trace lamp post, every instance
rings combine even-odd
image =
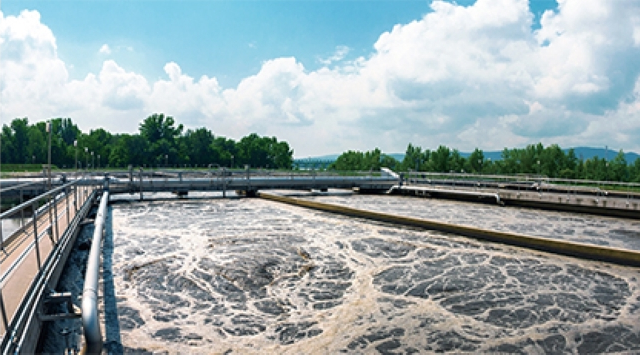
[[[98,153],[98,163],[97,167],[99,170],[100,166],[100,157],[101,157]]]
[[[165,154],[165,167],[168,168],[168,154]]]
[[[92,163],[91,167],[95,170],[95,158],[94,153],[95,152],[91,151],[91,157]]]
[[[233,169],[234,163],[234,157],[235,156],[231,155],[231,167],[229,168]]]
[[[77,144],[77,140],[74,140],[75,154],[75,169],[77,173],[78,167],[78,153]]]
[[[51,121],[47,121],[46,129],[48,134],[48,162],[47,166],[48,184],[48,189],[51,190],[51,135],[52,137]]]
[[[84,152],[85,150],[85,170],[89,169],[88,168],[88,147],[85,147]]]

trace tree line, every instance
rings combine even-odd
[[[113,134],[101,128],[90,130],[88,134],[82,132],[70,118],[56,118],[51,120],[51,163],[59,168],[72,169],[78,164],[78,168],[124,168],[129,165],[144,167],[182,167],[186,166],[201,167],[209,166],[242,167],[247,164],[252,167],[265,168],[290,169],[293,161],[293,151],[287,142],[279,141],[274,137],[262,137],[254,133],[248,135],[237,141],[215,135],[208,128],[189,129],[185,131],[182,124],[176,124],[174,118],[161,113],[152,115],[141,121],[138,134]],[[0,157],[3,164],[46,164],[48,160],[49,138],[46,122],[29,123],[28,118],[16,118],[9,124],[3,124],[0,136]]]
[[[598,180],[603,181],[640,182],[640,157],[632,163],[627,162],[622,149],[612,160],[596,157],[586,159],[578,158],[572,148],[566,152],[555,144],[545,147],[539,143],[524,148],[504,149],[502,153],[502,159],[494,161],[485,158],[482,150],[476,148],[469,156],[463,157],[457,149],[452,149],[441,145],[436,150],[422,149],[421,147],[408,144],[403,161],[399,161],[392,157],[384,154],[377,148],[371,151],[364,152],[356,151],[348,151],[340,155],[337,160],[328,168],[338,170],[379,170],[382,166],[397,171],[450,172],[465,173],[488,174],[523,174],[542,175],[553,178]]]

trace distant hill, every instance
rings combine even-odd
[[[338,155],[324,155],[322,156],[311,157],[303,158],[297,158],[293,160],[297,161],[335,161],[340,156]]]
[[[604,150],[606,149],[600,148],[578,147],[574,149],[576,157],[584,159],[584,160],[592,158],[596,156],[600,158],[605,158],[608,160],[612,160],[619,152],[611,149]],[[624,155],[627,163],[633,163],[636,159],[640,158],[639,154],[632,152],[626,152]],[[569,150],[566,148],[565,152]]]
[[[602,148],[577,147],[573,148],[576,156],[579,159],[587,160],[596,156],[600,158],[606,158],[611,161],[619,152],[611,149],[604,150],[606,149]],[[340,155],[335,154],[333,155],[325,155],[323,156],[295,159],[297,161],[313,160],[320,161],[335,161]],[[485,159],[490,159],[493,161],[502,160],[502,151],[485,151],[484,154]],[[636,159],[640,158],[640,154],[633,152],[626,152],[624,155],[628,164],[634,163]],[[405,153],[389,153],[388,155],[399,161],[403,161]],[[472,153],[460,152],[461,156],[467,157]],[[566,154],[570,149],[564,149]]]

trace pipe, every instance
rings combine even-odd
[[[104,227],[106,216],[106,209],[109,197],[109,192],[105,191],[102,196],[99,208],[95,220],[95,226],[92,243],[88,260],[82,297],[82,321],[85,340],[85,345],[82,350],[82,354],[101,354],[103,343],[100,327],[98,308],[98,291],[100,264],[101,247]]]

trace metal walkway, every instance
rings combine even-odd
[[[50,295],[50,291],[55,285],[60,272],[57,266],[66,262],[72,240],[81,220],[87,212],[94,197],[94,187],[81,185],[77,182],[71,182],[23,203],[1,214],[2,223],[11,222],[17,229],[6,236],[0,235],[0,333],[2,337],[2,353],[34,352],[40,327],[39,320],[48,318],[42,312],[42,300]]]

